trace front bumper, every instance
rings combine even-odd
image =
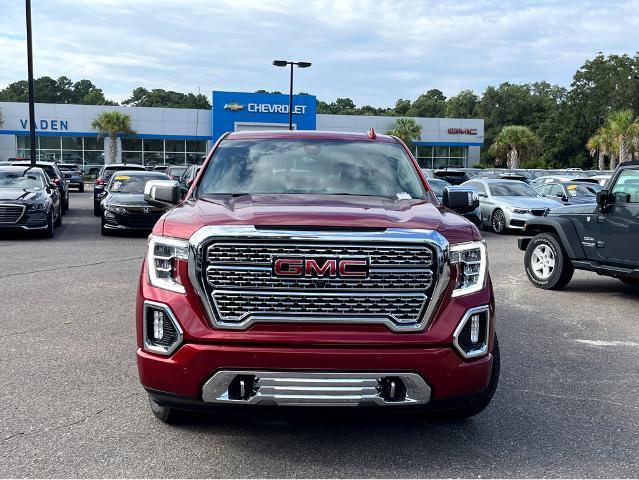
[[[520,214],[504,210],[506,221],[506,227],[510,229],[523,230],[526,221],[539,217],[532,214]]]
[[[202,406],[219,406],[220,402],[214,401],[206,384],[215,377],[216,373],[228,371],[252,373],[258,371],[297,373],[302,378],[305,372],[335,372],[333,376],[343,374],[358,378],[362,372],[374,373],[382,377],[400,377],[408,372],[422,380],[429,392],[428,398],[420,402],[400,402],[396,405],[425,405],[432,402],[465,398],[479,393],[487,389],[493,362],[492,354],[472,361],[463,361],[451,347],[378,349],[372,348],[301,348],[287,347],[215,345],[188,343],[183,345],[170,357],[164,357],[139,349],[137,353],[138,368],[141,382],[146,389],[161,395],[176,396]],[[350,404],[365,405],[375,405],[380,403],[371,397],[370,402],[355,401]],[[298,402],[298,404],[317,405],[323,402]],[[331,406],[348,402],[329,402]],[[254,402],[240,402],[236,404],[254,404]],[[275,401],[266,404],[279,404]]]
[[[0,231],[21,231],[42,230],[47,228],[47,210],[38,210],[36,211],[25,211],[16,223],[0,223]]]
[[[151,230],[157,221],[161,216],[161,214],[125,214],[106,211],[104,213],[104,226],[106,229],[119,230]]]

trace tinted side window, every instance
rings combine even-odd
[[[611,192],[615,199],[615,203],[639,203],[639,169],[632,170],[626,170],[621,172]]]

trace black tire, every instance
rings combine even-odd
[[[94,200],[93,212],[94,216],[101,216],[102,212],[101,211],[100,203]]]
[[[174,408],[162,406],[158,404],[149,395],[149,402],[151,410],[155,417],[164,423],[169,424],[177,424],[181,422],[184,418],[184,412],[180,410],[177,410]]]
[[[55,221],[55,227],[61,227],[62,225],[62,219],[61,206],[60,206],[58,211],[58,215],[56,220]]]
[[[42,232],[42,236],[45,238],[52,238],[54,235],[55,226],[54,221],[53,208],[49,213],[47,217],[47,229]]]
[[[474,416],[482,412],[491,402],[498,385],[500,373],[500,353],[497,335],[495,333],[493,349],[493,365],[489,382],[488,387],[468,405],[463,407],[444,412],[444,416],[452,419],[461,420]]]
[[[638,278],[626,277],[619,277],[619,280],[623,282],[625,284],[631,286],[639,286],[639,280]]]
[[[65,201],[64,209],[65,213],[70,209],[69,198],[68,194],[67,193],[67,197]]]
[[[491,215],[490,220],[490,224],[493,231],[498,234],[502,234],[507,230],[506,224],[506,220],[504,212],[500,209],[495,209]]]
[[[541,233],[534,237],[529,243],[524,256],[524,265],[527,276],[533,285],[539,288],[550,290],[559,290],[566,286],[570,281],[574,273],[574,268],[558,236],[552,233]],[[543,271],[539,273],[538,268],[543,268],[543,260],[539,255],[544,253],[547,250],[548,272],[550,273],[546,276]]]
[[[81,183],[78,190],[79,190],[80,193],[83,193],[84,191],[84,185],[85,184]]]

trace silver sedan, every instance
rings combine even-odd
[[[526,221],[535,216],[542,216],[547,210],[560,206],[559,201],[542,197],[531,187],[526,183],[515,180],[489,179],[474,179],[466,182],[462,185],[474,187],[478,192],[480,203],[482,225],[490,226],[495,233],[503,233],[508,229],[522,229]]]

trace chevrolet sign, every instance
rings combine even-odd
[[[228,103],[224,105],[224,109],[226,110],[237,111],[242,110],[244,109],[244,105],[243,105],[236,103]]]

